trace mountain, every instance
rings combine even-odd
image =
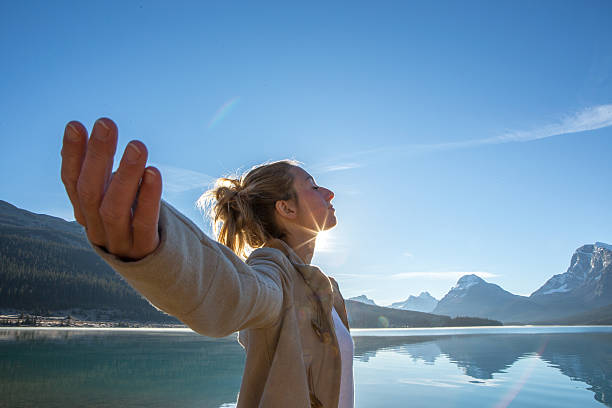
[[[574,314],[582,312],[612,304],[612,246],[601,242],[597,242],[594,244],[584,245],[577,249],[571,259],[569,267],[565,273],[555,275],[531,295],[530,299],[539,304]]]
[[[83,229],[79,224],[51,216],[31,213],[0,200],[0,308],[20,311],[28,313],[44,314],[70,310],[79,314],[94,316],[104,315],[111,319],[150,322],[179,323],[176,319],[159,311],[137,293],[97,256],[89,244]]]
[[[26,237],[36,240],[44,240],[63,245],[86,249],[90,248],[85,235],[83,227],[75,222],[68,222],[60,218],[42,214],[36,214],[16,207],[6,201],[0,200],[0,231],[2,235],[8,237],[13,236]]]
[[[433,311],[436,307],[439,301],[433,297],[427,292],[423,292],[417,297],[410,295],[408,299],[402,302],[396,302],[390,305],[391,308],[416,311],[428,313]]]
[[[461,317],[453,318],[446,316],[420,312],[403,310],[371,305],[357,301],[347,299],[345,302],[349,321],[349,325],[353,328],[391,328],[414,327],[448,327],[471,326],[495,326],[502,325],[501,322],[488,319],[475,318],[471,317]]]
[[[370,299],[365,295],[362,295],[358,296],[349,298],[349,300],[357,301],[362,303],[376,306],[375,302],[371,299]]]
[[[459,316],[471,316],[499,320],[505,322],[519,322],[546,315],[547,309],[526,297],[513,294],[494,284],[488,283],[475,274],[462,276],[453,288],[440,300],[433,313],[447,315],[454,317]]]
[[[612,320],[612,309],[606,307],[612,304],[612,246],[601,242],[584,245],[576,250],[565,273],[555,275],[528,297],[515,295],[494,284],[488,283],[475,275],[467,275],[460,278],[458,282],[438,304],[433,313],[453,316],[466,315],[495,319],[505,322],[520,322],[525,323],[548,322],[570,324],[596,324]]]

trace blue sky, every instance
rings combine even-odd
[[[383,305],[426,291],[440,299],[463,274],[474,273],[514,293],[529,295],[554,274],[564,272],[576,247],[597,241],[612,243],[611,191],[612,115],[612,3],[605,1],[563,2],[404,2],[288,3],[120,2],[57,2],[0,2],[0,100],[1,198],[27,210],[72,219],[70,206],[59,178],[61,138],[65,123],[75,118],[90,127],[98,116],[113,117],[120,129],[120,147],[137,138],[149,147],[151,162],[163,170],[165,198],[208,231],[194,203],[214,178],[247,169],[263,161],[290,158],[300,160],[321,186],[332,188],[339,223],[312,261],[338,280],[345,297],[365,294]]]

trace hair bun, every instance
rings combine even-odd
[[[276,222],[275,215],[275,203],[279,200],[284,200],[297,197],[293,188],[293,168],[297,166],[297,162],[285,160],[263,164],[255,167],[238,178],[226,177],[217,179],[214,187],[202,195],[198,202],[199,208],[207,208],[214,232],[219,242],[227,246],[239,256],[245,258],[250,250],[263,246],[265,242],[272,238],[282,238],[285,233]]]
[[[217,180],[214,191],[215,198],[220,208],[227,207],[227,213],[225,219],[229,213],[230,208],[236,211],[240,208],[237,202],[238,196],[242,189],[240,181],[235,179],[225,178],[221,178]]]

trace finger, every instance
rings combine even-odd
[[[132,141],[127,145],[117,170],[113,175],[100,207],[100,215],[103,222],[107,241],[107,248],[111,253],[121,256],[127,256],[132,246],[132,209],[144,171],[147,158],[147,150],[145,145],[138,141]]]
[[[89,239],[94,245],[106,246],[106,237],[99,210],[112,169],[113,161],[117,140],[117,128],[113,121],[107,118],[101,118],[96,121],[91,133],[81,171],[77,184],[77,191],[81,213],[84,217],[87,225],[87,234]]]
[[[133,253],[135,258],[139,259],[149,254],[155,250],[159,244],[158,225],[159,221],[160,203],[162,191],[162,180],[160,171],[154,167],[147,167],[143,178],[138,197],[137,205],[134,211],[132,226],[133,226]]]
[[[85,155],[87,139],[87,130],[82,124],[76,121],[71,121],[66,125],[63,140],[61,154],[62,158],[61,171],[61,178],[73,207],[75,219],[80,224],[85,226],[85,219],[80,210],[79,201],[77,191],[77,183]]]

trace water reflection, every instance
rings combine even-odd
[[[482,380],[492,380],[495,374],[506,373],[508,369],[521,359],[536,356],[550,366],[556,368],[571,380],[584,382],[590,386],[589,390],[593,391],[595,400],[612,407],[611,399],[612,393],[612,333],[574,333],[572,334],[536,334],[524,335],[518,334],[404,337],[355,337],[355,360],[367,362],[383,350],[409,356],[414,360],[421,360],[427,364],[434,364],[439,357],[444,356],[457,366],[476,383]]]
[[[244,362],[244,352],[234,339],[208,339],[193,333],[177,332],[118,332],[96,331],[12,331],[0,330],[0,406],[15,407],[75,407],[79,406],[98,407],[218,407],[225,403],[235,401],[239,389]]]
[[[408,397],[412,406],[471,406],[506,407],[549,407],[604,405],[612,406],[612,333],[590,333],[585,333],[424,335],[405,337],[355,336],[355,379],[358,407],[403,407]],[[244,364],[244,353],[234,338],[209,339],[187,331],[4,330],[0,328],[0,407],[97,407],[226,407],[237,398]]]

